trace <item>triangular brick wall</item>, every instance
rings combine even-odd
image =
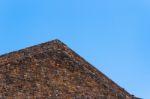
[[[14,52],[10,53],[0,56],[0,99],[137,99],[132,95],[130,94],[111,80],[98,70],[86,61],[60,41],[58,40],[55,40],[45,43]]]

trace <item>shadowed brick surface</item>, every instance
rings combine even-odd
[[[116,84],[102,73],[70,49],[64,44],[58,40],[54,40],[49,42],[38,45],[18,51],[10,53],[0,56],[0,99],[137,99],[131,95],[123,89]]]

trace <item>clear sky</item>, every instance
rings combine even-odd
[[[96,67],[100,70],[110,78],[131,93],[139,97],[146,99],[150,99],[150,0],[0,0],[0,54],[6,53],[27,47],[44,42],[52,40],[56,38],[60,39],[62,41]]]

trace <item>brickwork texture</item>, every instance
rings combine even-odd
[[[89,63],[65,45],[65,44],[58,40],[55,40],[37,45],[24,49],[6,54],[0,56],[0,99],[137,99],[122,88]]]

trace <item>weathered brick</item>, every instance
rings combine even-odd
[[[13,52],[0,56],[0,99],[137,99],[115,83],[94,67],[73,51],[70,49],[64,44],[58,40],[54,40],[46,43],[44,43],[14,52]]]

